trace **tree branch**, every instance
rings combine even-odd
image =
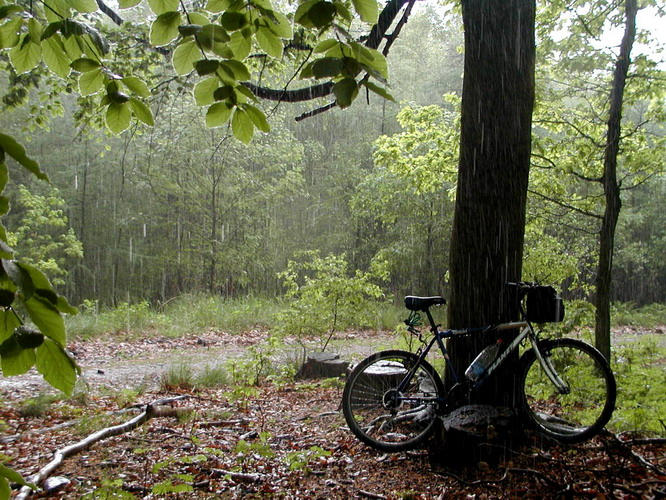
[[[561,201],[547,196],[531,189],[528,189],[528,192],[537,196],[545,200],[555,204],[562,207],[589,217],[592,217],[598,219],[602,219],[602,216],[579,208],[565,203]]]
[[[101,12],[107,15],[113,22],[119,26],[123,24],[124,20],[112,9],[105,4],[103,0],[95,0]]]
[[[284,102],[300,102],[312,100],[320,97],[324,97],[332,93],[333,83],[329,82],[295,90],[277,89],[269,88],[256,85],[250,82],[243,82],[243,85],[246,87],[258,97],[263,99]],[[390,28],[398,13],[404,5],[415,0],[389,0],[379,16],[378,21],[373,27],[365,40],[365,46],[373,49],[377,49],[382,41],[386,36],[386,31]]]
[[[181,408],[175,408],[155,405],[155,403],[165,404],[176,399],[165,399],[154,403],[146,405],[145,410],[140,414],[125,423],[105,428],[91,434],[78,442],[56,451],[52,460],[35,474],[29,478],[27,482],[36,484],[38,485],[51,475],[56,468],[60,466],[65,459],[86,449],[95,443],[107,438],[128,432],[141,425],[152,418],[158,417],[173,416],[184,410]],[[23,486],[15,500],[25,500],[32,491],[31,487]]]

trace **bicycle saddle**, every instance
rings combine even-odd
[[[415,311],[426,311],[430,306],[437,305],[442,305],[446,304],[446,300],[440,296],[425,297],[411,296],[405,296],[405,305],[408,310]]]

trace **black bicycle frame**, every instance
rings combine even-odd
[[[483,376],[477,381],[470,385],[474,389],[480,387],[495,370],[518,345],[522,340],[533,332],[532,328],[527,321],[512,322],[475,328],[441,331],[440,332],[428,308],[425,312],[428,318],[433,336],[427,346],[419,351],[417,361],[400,383],[396,389],[400,393],[406,388],[421,363],[436,342],[447,363],[448,370],[453,378],[454,386],[461,383],[461,379],[453,368],[444,340],[463,335],[471,335],[500,330],[522,328],[521,332],[497,358],[490,365]],[[413,400],[424,401],[443,401],[442,397],[426,397],[418,398],[398,397],[403,401]],[[533,345],[537,345],[534,340]]]

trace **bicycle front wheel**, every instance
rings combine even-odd
[[[443,384],[435,369],[424,360],[419,363],[416,355],[406,351],[391,350],[377,353],[367,358],[357,365],[349,376],[343,392],[342,407],[345,419],[351,431],[363,442],[379,450],[396,452],[414,448],[431,435],[435,428],[437,417],[438,398],[444,394]],[[400,385],[416,365],[413,375],[401,390]]]
[[[572,443],[584,441],[596,435],[609,421],[615,406],[616,392],[616,382],[608,363],[598,350],[586,343],[573,339],[564,338],[538,342],[538,349],[542,356],[545,364],[553,371],[563,384],[559,389],[547,374],[533,349],[526,352],[522,358],[523,368],[521,377],[522,387],[522,403],[523,413],[539,432],[562,442]]]

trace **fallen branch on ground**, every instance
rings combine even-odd
[[[630,445],[624,442],[615,434],[605,429],[602,434],[609,438],[611,442],[620,448],[629,456],[643,466],[661,475],[666,475],[666,472],[656,465],[652,463],[636,452],[631,449]]]
[[[229,476],[233,481],[251,483],[264,481],[265,477],[263,474],[257,473],[247,473],[235,472],[222,469],[211,469],[215,476],[222,477]]]
[[[165,406],[160,406],[184,398],[180,396],[172,399],[162,399],[158,401],[161,405],[155,405],[155,403],[148,404],[143,412],[125,423],[105,428],[98,431],[90,435],[78,442],[56,451],[52,460],[35,474],[29,478],[27,482],[39,485],[55,471],[62,463],[65,459],[78,453],[86,449],[95,443],[110,437],[122,434],[130,431],[141,425],[152,418],[161,417],[176,417],[183,413],[184,409]],[[16,500],[24,500],[29,496],[32,491],[31,487],[23,486],[17,495]]]

